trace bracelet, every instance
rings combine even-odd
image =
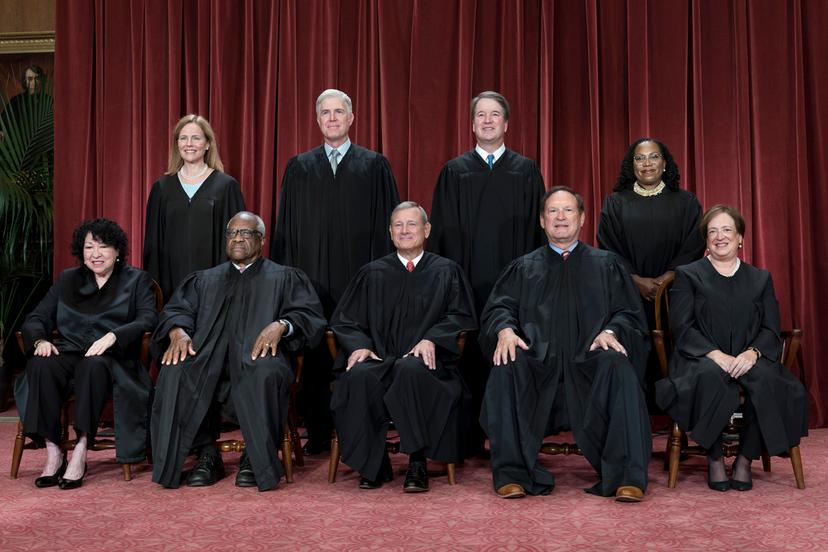
[[[753,346],[751,346],[746,349],[755,352],[757,355],[757,360],[761,358],[762,358],[762,356],[761,351],[757,350],[759,349]]]
[[[40,344],[46,341],[47,340],[41,339],[39,339],[34,342],[33,347],[34,348],[36,349]]]

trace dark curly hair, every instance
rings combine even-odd
[[[93,238],[102,243],[115,248],[118,252],[118,257],[115,264],[116,268],[123,265],[128,254],[128,239],[123,229],[115,222],[111,220],[103,218],[97,218],[84,221],[74,230],[71,245],[71,252],[80,262],[83,266],[83,254],[84,244],[87,234],[91,233]]]
[[[635,150],[638,145],[644,142],[652,142],[658,145],[666,164],[662,179],[667,186],[672,189],[679,189],[680,173],[672,155],[667,147],[659,140],[649,137],[641,137],[630,145],[622,161],[618,178],[612,191],[621,191],[633,188],[636,179],[633,166],[633,159]]]

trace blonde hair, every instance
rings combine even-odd
[[[191,123],[197,124],[202,130],[207,141],[208,148],[205,152],[204,161],[210,168],[223,172],[224,168],[220,158],[214,132],[206,118],[196,114],[190,114],[181,118],[176,124],[173,131],[172,136],[167,174],[171,175],[176,173],[180,170],[184,163],[178,148],[178,138],[184,126]]]

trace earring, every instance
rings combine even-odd
[[[742,249],[743,246],[742,243],[739,243],[738,246],[739,249]]]

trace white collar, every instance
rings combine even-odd
[[[494,162],[496,163],[506,150],[505,144],[501,144],[501,145],[498,149],[491,153],[494,157]],[[485,150],[478,144],[475,148],[476,153],[482,158],[484,162],[488,162],[487,158],[490,153]]]
[[[422,251],[418,256],[411,260],[414,263],[415,268],[423,256],[424,255],[424,251]],[[397,254],[398,258],[403,265],[403,266],[407,266],[407,263],[410,261],[398,253]]]

